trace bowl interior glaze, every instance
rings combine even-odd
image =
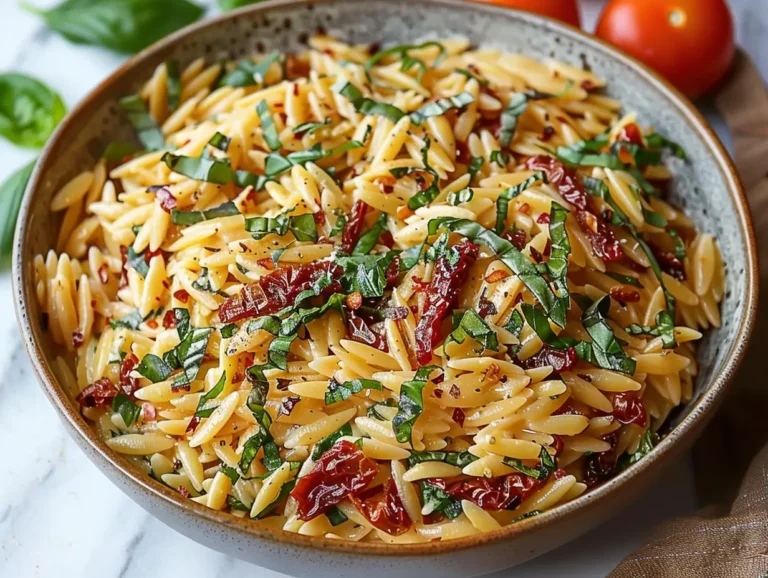
[[[337,560],[365,560],[369,554],[396,555],[398,560],[417,554],[446,558],[472,546],[493,546],[513,536],[515,546],[487,551],[508,553],[503,560],[480,560],[480,556],[463,556],[472,571],[483,572],[517,563],[586,531],[617,508],[618,495],[627,498],[639,490],[641,477],[647,483],[679,449],[691,443],[716,408],[740,359],[752,327],[757,295],[756,259],[749,215],[739,180],[722,146],[692,105],[667,84],[641,66],[606,45],[567,26],[520,12],[453,0],[322,0],[315,2],[289,0],[259,4],[183,30],[128,61],[73,110],[47,145],[28,187],[19,220],[14,257],[14,279],[17,313],[26,345],[45,390],[78,443],[112,480],[158,517],[204,543],[282,571],[300,570],[312,559],[342,572]],[[132,129],[116,109],[117,98],[136,91],[160,62],[173,57],[183,66],[202,55],[210,62],[279,50],[292,51],[304,49],[307,37],[322,29],[349,42],[393,45],[457,35],[468,38],[473,44],[523,53],[536,58],[554,58],[578,66],[586,66],[609,81],[607,94],[622,101],[626,111],[636,111],[642,124],[651,126],[683,145],[690,161],[670,160],[675,177],[669,198],[694,220],[699,229],[718,237],[727,272],[727,289],[722,309],[723,327],[707,334],[698,352],[700,371],[694,400],[675,415],[670,434],[648,457],[593,492],[566,505],[495,533],[451,542],[420,545],[342,544],[271,530],[252,522],[212,511],[184,499],[134,469],[101,442],[79,414],[53,371],[57,351],[42,328],[40,311],[34,293],[32,258],[54,246],[60,218],[47,210],[51,199],[60,186],[80,171],[91,167],[111,140],[135,140]],[[424,575],[456,575],[463,562],[433,565]],[[291,560],[274,566],[271,555],[290,556]]]

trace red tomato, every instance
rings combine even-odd
[[[580,16],[578,4],[576,0],[476,0],[482,2],[510,7],[539,14],[563,21],[576,27],[580,27]]]
[[[656,70],[667,78],[689,97],[696,98],[711,90],[727,73],[735,51],[733,19],[725,0],[612,0],[605,8],[598,23],[596,34],[626,51]]]

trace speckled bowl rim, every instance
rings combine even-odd
[[[14,247],[12,272],[16,314],[25,346],[47,397],[84,441],[137,489],[173,504],[207,521],[217,523],[255,539],[264,539],[300,547],[308,547],[358,555],[430,555],[445,554],[510,538],[525,532],[543,528],[577,516],[585,510],[595,508],[611,493],[649,469],[661,467],[661,462],[697,433],[718,407],[744,355],[754,326],[758,296],[758,267],[753,227],[744,191],[735,167],[720,141],[692,103],[668,82],[639,62],[612,46],[574,27],[535,15],[479,2],[472,9],[490,14],[508,14],[511,10],[522,23],[545,25],[554,32],[585,44],[638,73],[650,85],[671,101],[715,157],[735,205],[742,234],[746,240],[746,295],[744,305],[744,321],[732,343],[720,374],[692,407],[689,413],[649,455],[607,482],[573,501],[531,518],[489,533],[447,541],[416,544],[396,544],[349,542],[301,535],[264,527],[258,522],[213,510],[187,499],[139,471],[106,445],[86,421],[66,394],[45,361],[40,345],[35,339],[27,304],[36,298],[29,268],[22,260],[31,214],[36,208],[32,201],[50,162],[55,142],[99,101],[101,93],[119,78],[129,76],[135,65],[160,53],[177,42],[201,30],[250,13],[269,13],[273,8],[331,3],[335,0],[277,0],[253,5],[196,23],[173,34],[131,58],[107,78],[72,110],[56,131],[43,151],[30,180],[19,214]],[[468,9],[468,2],[460,0],[417,0],[438,7]]]

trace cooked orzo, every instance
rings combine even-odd
[[[56,250],[34,260],[38,296],[52,339],[63,347],[55,369],[107,443],[159,481],[200,504],[302,534],[357,541],[420,542],[492,531],[568,501],[629,466],[651,450],[670,411],[691,398],[697,368],[694,343],[705,329],[718,324],[725,277],[717,243],[662,197],[675,165],[686,162],[684,151],[603,94],[604,80],[567,64],[472,47],[458,38],[382,51],[316,36],[305,54],[286,56],[276,53],[228,64],[162,63],[138,94],[120,100],[122,111],[135,127],[141,148],[113,142],[94,168],[76,176],[53,198],[51,210],[64,213]]]

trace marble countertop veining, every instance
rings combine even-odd
[[[115,488],[70,440],[35,379],[18,333],[13,312],[10,275],[6,271],[0,274],[0,339],[7,343],[0,351],[0,437],[11,454],[0,466],[0,576],[11,578],[143,578],[146,574],[183,576],[187,578],[221,578],[240,575],[278,578],[283,575],[264,570],[206,548],[164,526]],[[669,517],[691,513],[695,507],[690,462],[686,456],[653,488],[613,520],[577,540],[531,562],[492,576],[593,578],[606,575],[621,558],[641,544],[654,525]],[[17,7],[15,0],[7,0],[0,24],[0,70],[29,72],[58,90],[70,108],[124,59],[99,48],[76,46],[45,30],[38,19]],[[768,79],[768,13],[765,0],[730,0],[736,17],[740,44],[754,57],[764,76]],[[0,141],[0,182],[36,154]],[[603,2],[599,0],[583,0],[586,26],[591,28]],[[56,4],[59,0],[36,0],[41,7]],[[214,0],[204,1],[213,8]]]

